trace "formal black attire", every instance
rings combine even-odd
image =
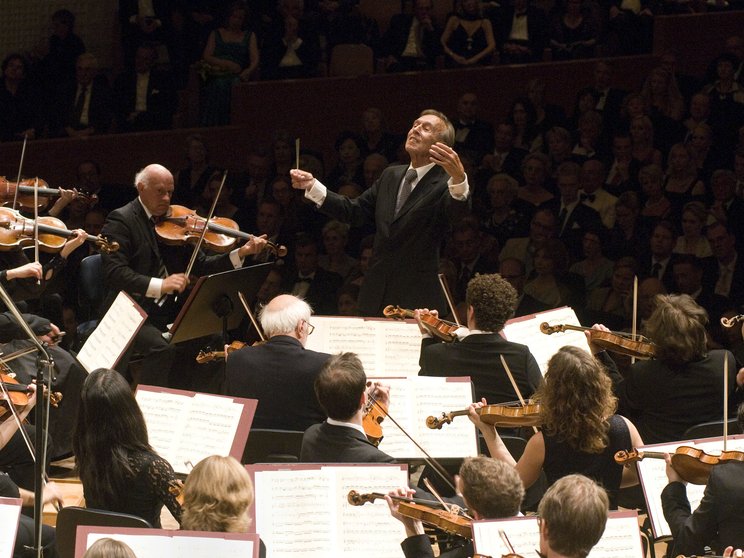
[[[639,260],[639,276],[643,278],[655,277],[661,280],[668,292],[675,292],[675,286],[673,274],[673,267],[676,259],[676,254],[671,254],[661,276],[658,275],[658,268],[655,273],[653,259],[649,253]],[[639,246],[636,245],[634,251],[637,257]]]
[[[414,20],[414,16],[409,14],[396,14],[391,18],[390,23],[380,42],[382,56],[394,56],[398,61],[390,67],[388,71],[408,71],[428,69],[434,69],[437,56],[441,54],[442,50],[440,39],[443,30],[436,22],[432,22],[432,29],[429,30],[420,26],[418,43],[422,58],[403,57]]]
[[[499,357],[503,355],[518,387],[524,398],[530,398],[542,381],[542,375],[535,359],[527,346],[505,340],[497,333],[477,333],[469,335],[459,342],[451,343],[441,343],[432,338],[424,338],[422,342],[419,375],[443,377],[454,376],[470,376],[474,386],[476,401],[480,401],[484,396],[490,404],[516,401],[518,397]]]
[[[31,551],[25,549],[35,546],[36,542],[34,537],[35,527],[34,521],[31,517],[21,514],[19,519],[19,523],[15,539],[13,554],[13,558],[19,558],[32,555]],[[47,525],[42,525],[42,538],[41,543],[44,550],[43,556],[47,558],[55,558],[57,554],[55,546],[55,532],[54,528]],[[13,498],[20,498],[20,494],[18,486],[4,473],[0,473],[0,497]],[[4,529],[9,528],[5,524]]]
[[[530,5],[521,17],[527,17],[527,29],[528,39],[524,45],[528,47],[531,52],[527,55],[517,55],[504,52],[503,47],[505,43],[522,43],[510,38],[515,14],[515,10],[512,5],[503,9],[499,15],[499,19],[494,26],[494,30],[498,33],[497,42],[502,53],[502,63],[521,63],[542,61],[543,51],[549,44],[548,21],[542,9]]]
[[[409,536],[401,542],[401,547],[403,551],[405,558],[434,558],[433,550],[430,539],[426,534]],[[474,551],[472,540],[463,540],[462,545],[440,553],[439,558],[470,558]]]
[[[479,163],[485,154],[493,151],[494,147],[494,132],[493,127],[490,123],[483,120],[477,119],[471,122],[464,122],[456,118],[453,122],[456,132],[456,139],[454,148],[461,156],[466,154],[471,156],[475,164]]]
[[[74,81],[63,85],[60,90],[55,113],[50,116],[52,132],[53,135],[66,135],[64,128],[69,127],[78,130],[88,128],[92,128],[97,135],[109,131],[113,117],[113,97],[106,78],[98,74],[89,86],[91,90],[88,112],[88,125],[81,123],[78,109],[80,101],[78,97],[78,83]]]
[[[15,95],[6,88],[4,80],[0,79],[0,141],[16,141],[24,139],[19,135],[30,128],[35,129],[38,136],[43,125],[39,101],[39,96],[32,85],[29,79],[24,79],[19,86]]]
[[[515,317],[530,315],[545,311],[549,309],[549,307],[528,294],[523,294],[520,299],[515,312]]]
[[[664,514],[673,536],[673,555],[704,555],[704,546],[711,546],[719,556],[728,545],[741,549],[744,545],[744,463],[731,461],[722,463],[711,469],[711,473],[702,499],[698,508],[692,513],[687,496],[685,484],[678,482],[669,483],[662,492],[661,497]]]
[[[478,256],[474,262],[468,265],[461,261],[456,264],[457,272],[457,281],[455,287],[455,296],[458,301],[464,301],[469,280],[480,274],[492,274],[498,272],[498,263],[489,261],[485,256]]]
[[[137,114],[133,121],[128,121],[128,116],[135,111],[137,96],[137,84],[138,74],[134,72],[126,72],[118,76],[114,84],[115,112],[119,132],[130,132],[169,129],[172,125],[172,119],[176,106],[176,92],[174,88],[174,79],[169,73],[153,68],[149,73],[146,95],[146,110]]]
[[[102,255],[104,281],[109,290],[103,306],[108,309],[120,290],[127,292],[149,315],[148,319],[139,331],[127,354],[117,366],[124,371],[132,352],[144,355],[141,367],[141,383],[164,385],[175,356],[174,348],[163,339],[161,332],[175,317],[178,309],[171,296],[166,297],[166,302],[160,307],[153,298],[147,298],[146,293],[152,278],[162,277],[164,273],[171,274],[185,271],[193,250],[190,246],[165,246],[158,243],[153,226],[139,198],[110,213],[101,233],[109,239],[119,243],[119,251]],[[233,266],[228,254],[207,257],[200,251],[197,256],[193,271],[196,275],[231,270]]]
[[[731,306],[734,307],[744,304],[744,255],[737,253],[737,258],[734,267],[729,291],[725,297],[729,301]],[[703,274],[703,288],[713,293],[721,273],[720,264],[716,259],[710,265],[708,272]]]
[[[172,200],[172,204],[182,205],[188,207],[194,207],[203,202],[202,193],[207,185],[209,179],[218,168],[212,165],[207,165],[198,178],[192,188],[191,177],[193,170],[189,167],[179,170],[174,186],[174,192]]]
[[[291,79],[312,77],[316,75],[321,53],[318,31],[310,19],[304,18],[299,21],[298,37],[302,42],[295,52],[301,63],[297,66],[279,66],[287,51],[287,45],[284,39],[285,33],[285,27],[284,20],[279,21],[276,26],[267,32],[261,47],[261,79]]]
[[[302,298],[310,305],[314,313],[320,315],[334,315],[338,313],[337,304],[337,293],[343,283],[343,278],[337,273],[328,271],[318,266],[313,273],[313,277],[305,279],[301,278],[297,272],[285,274],[282,283],[282,291],[292,293],[294,285],[298,282],[309,281],[309,286],[306,292]]]
[[[311,425],[322,422],[327,417],[317,401],[313,383],[330,355],[306,349],[302,345],[299,340],[289,336],[279,335],[271,338],[264,344],[253,347],[246,347],[230,354],[226,364],[226,378],[224,393],[231,396],[258,399],[258,405],[252,426],[256,428],[265,428],[304,431]]]
[[[560,201],[558,199],[553,211],[558,217],[557,225],[559,232],[558,238],[562,241],[568,250],[572,261],[577,261],[581,258],[582,252],[582,240],[585,232],[602,230],[601,218],[598,212],[594,209],[584,204],[579,201],[565,216],[561,215],[563,211],[560,206]]]
[[[303,436],[300,458],[300,462],[321,463],[396,463],[395,459],[381,451],[368,440],[365,434],[354,428],[347,426],[332,425],[327,422],[323,422],[309,427]]]
[[[85,498],[87,507],[135,515],[144,519],[156,528],[161,528],[160,517],[162,507],[164,504],[179,523],[181,519],[181,507],[172,491],[176,478],[174,471],[170,464],[153,452],[138,451],[128,456],[129,462],[134,473],[132,478],[127,479],[127,488],[123,493],[115,495],[117,502],[113,505],[97,500],[83,484]]]
[[[448,186],[448,175],[440,166],[434,166],[418,182],[396,216],[395,209],[398,193],[408,166],[398,165],[386,168],[373,186],[353,200],[328,191],[320,211],[351,226],[376,225],[373,253],[359,296],[359,309],[364,316],[379,316],[385,305],[394,304],[407,308],[435,308],[443,312],[446,308],[437,276],[439,268],[439,252],[441,241],[449,226],[450,220],[467,213],[469,202],[452,199]]]
[[[733,356],[729,351],[713,350],[700,360],[673,366],[658,359],[636,361],[616,387],[621,413],[633,421],[645,443],[651,444],[682,440],[687,429],[699,423],[722,420],[723,381],[724,355],[729,360],[729,414],[734,415],[740,394],[736,392],[736,378],[737,366]],[[604,363],[611,368],[615,365],[610,358]]]

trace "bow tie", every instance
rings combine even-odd
[[[587,201],[588,199],[589,202],[594,203],[596,199],[596,194],[582,194],[580,198],[582,202]]]

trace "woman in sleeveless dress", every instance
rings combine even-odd
[[[462,0],[456,13],[449,17],[440,41],[447,56],[446,65],[452,68],[479,64],[484,65],[491,63],[491,55],[495,49],[495,41],[491,21],[483,16],[480,0]]]

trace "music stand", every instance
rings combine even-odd
[[[174,344],[222,332],[224,339],[228,330],[237,328],[244,317],[244,310],[238,298],[238,291],[242,292],[249,301],[254,301],[257,293],[273,265],[273,261],[200,277],[170,329],[171,338],[169,343]]]

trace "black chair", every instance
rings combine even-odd
[[[92,526],[147,528],[153,527],[147,521],[137,516],[121,513],[72,506],[63,508],[58,512],[56,527],[56,539],[59,558],[74,558],[77,527],[81,525]]]
[[[302,439],[304,432],[298,431],[267,429],[254,429],[250,430],[248,441],[241,460],[242,464],[265,463],[295,463],[299,461]]]
[[[78,337],[82,343],[98,324],[97,313],[100,309],[105,293],[102,269],[102,261],[100,253],[84,257],[79,265],[79,277],[78,304],[80,308],[87,309],[86,321],[79,324],[77,330]]]
[[[723,436],[724,432],[724,424],[723,419],[719,421],[714,421],[697,424],[687,429],[683,436],[683,440],[691,440],[703,438],[718,437]],[[728,420],[728,434],[741,434],[742,431],[736,418]]]

